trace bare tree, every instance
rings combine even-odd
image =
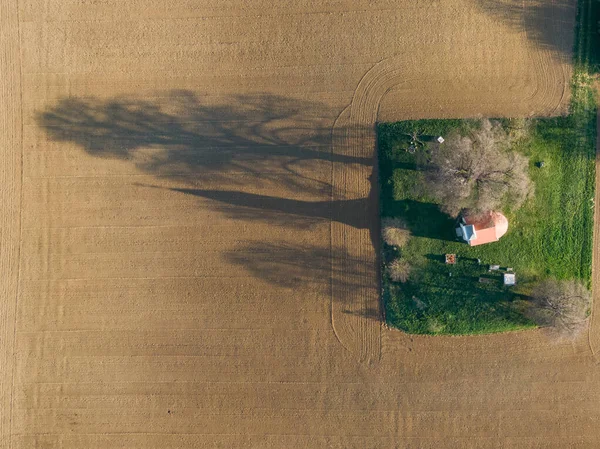
[[[444,144],[436,146],[432,153],[432,161],[433,169],[428,172],[427,180],[430,193],[442,204],[445,211],[455,216],[459,211],[466,208],[482,212],[502,208],[504,202],[509,202],[512,208],[518,208],[531,193],[532,185],[528,175],[528,157],[510,150],[511,139],[499,123],[493,123],[487,119],[482,121],[481,127],[467,136],[456,134],[450,135]]]
[[[574,337],[585,325],[590,308],[591,294],[582,284],[576,281],[560,281],[549,279],[538,284],[534,289],[531,295],[532,301],[526,314],[540,326],[551,328],[557,335],[565,337]]]

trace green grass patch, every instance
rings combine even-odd
[[[479,125],[476,120],[425,120],[378,124],[378,136],[381,216],[402,218],[413,235],[403,249],[382,246],[383,298],[387,323],[410,333],[429,334],[479,334],[523,329],[535,326],[522,313],[530,287],[544,278],[576,279],[591,287],[592,238],[594,214],[596,121],[597,108],[593,86],[594,76],[600,69],[600,51],[598,30],[600,17],[600,2],[596,0],[579,0],[574,55],[574,69],[570,113],[567,117],[533,119],[528,136],[515,144],[513,149],[530,157],[529,173],[535,185],[535,194],[517,211],[503,210],[509,221],[509,232],[497,242],[475,247],[456,241],[453,217],[446,216],[427,194],[423,173],[428,159],[426,151],[406,152],[410,142],[409,134],[416,129],[430,139],[456,131],[464,135]],[[392,282],[387,274],[386,264],[398,257],[407,260],[413,269],[407,283]],[[501,273],[487,271],[490,264],[513,268],[517,275],[518,285],[510,288],[503,287]],[[457,265],[445,265],[444,255],[448,253],[457,254]],[[511,120],[502,120],[503,126],[511,127]],[[542,161],[545,167],[540,168],[535,164]]]
[[[405,248],[397,249],[385,246],[383,250],[384,264],[399,256],[408,261],[413,267],[409,281],[403,284],[391,282],[383,268],[384,299],[387,323],[411,333],[436,334],[474,334],[523,329],[534,326],[522,315],[523,297],[533,283],[548,277],[583,280],[588,286],[591,279],[595,138],[595,114],[585,109],[566,117],[533,120],[529,135],[512,148],[530,157],[529,173],[535,184],[535,195],[518,211],[503,210],[509,221],[509,232],[497,242],[475,247],[456,241],[454,218],[444,214],[423,188],[423,170],[428,166],[422,149],[413,154],[406,151],[410,138],[407,134],[415,128],[432,137],[456,130],[464,134],[478,124],[472,121],[446,120],[412,121],[378,125],[378,142],[380,167],[381,217],[398,217],[403,219],[413,234]],[[517,274],[518,286],[509,289],[503,286],[501,273],[487,271],[490,264],[513,268]],[[443,256],[447,253],[458,254],[457,265],[446,265]],[[490,278],[489,282],[480,282],[480,278]],[[535,164],[544,161],[543,169]]]

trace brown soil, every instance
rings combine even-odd
[[[377,197],[374,167],[374,121],[427,117],[549,115],[563,113],[568,101],[574,3],[496,2],[453,0],[444,2],[382,1],[152,1],[8,0],[0,3],[1,232],[0,237],[0,448],[297,448],[579,448],[600,446],[600,375],[588,339],[554,344],[540,331],[465,338],[431,338],[411,336],[382,327],[377,269]]]

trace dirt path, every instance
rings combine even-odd
[[[16,304],[18,293],[21,198],[21,155],[22,147],[20,66],[19,53],[19,39],[17,1],[0,2],[0,68],[0,211],[0,298],[0,374],[0,448],[10,448],[13,393],[14,354],[16,323]]]

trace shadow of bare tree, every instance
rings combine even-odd
[[[160,176],[189,176],[200,182],[204,176],[218,177],[229,185],[235,184],[242,174],[264,181],[275,177],[291,188],[328,190],[329,184],[306,175],[320,162],[371,165],[373,161],[369,158],[357,158],[333,154],[331,150],[332,132],[330,125],[331,110],[320,103],[263,94],[257,96],[241,95],[229,97],[217,103],[208,103],[191,91],[172,91],[155,102],[126,98],[103,100],[95,98],[63,98],[53,107],[36,115],[37,121],[53,140],[75,142],[91,155],[104,158],[114,158],[132,161],[140,170]]]
[[[378,235],[373,230],[378,229],[377,193],[374,189],[368,197],[349,200],[331,201],[331,163],[374,166],[374,156],[366,158],[334,154],[331,144],[337,137],[331,127],[336,112],[319,103],[271,95],[239,96],[208,100],[188,91],[174,91],[159,95],[155,101],[120,98],[105,100],[94,98],[63,98],[54,106],[37,114],[37,122],[53,141],[72,142],[94,157],[118,159],[132,164],[143,172],[161,178],[176,178],[175,186],[147,186],[169,190],[210,200],[210,207],[240,221],[263,221],[273,225],[309,229],[315,224],[334,220],[356,228],[371,230],[372,243],[377,246]],[[329,291],[336,277],[365,285],[374,279],[363,279],[369,271],[361,267],[361,261],[352,259],[346,254],[334,254],[329,245],[322,247],[300,244],[276,244],[267,241],[246,243],[237,251],[225,253],[226,260],[269,282],[290,287],[301,285],[317,285],[321,292]],[[247,193],[248,188],[267,186],[269,192],[277,192],[281,196]],[[335,276],[334,266],[344,266],[345,275],[352,271],[352,276]],[[334,264],[336,258],[344,258],[345,264]]]
[[[371,225],[369,217],[359,211],[365,210],[367,198],[341,201],[306,201],[254,194],[236,191],[205,190],[197,189],[181,189],[177,188],[172,190],[195,196],[211,199],[227,206],[221,210],[236,219],[256,221],[255,220],[267,221],[275,224],[290,226],[308,227],[316,221],[330,220],[334,217],[339,221],[359,229],[366,229]]]
[[[349,258],[348,254],[341,250],[338,251],[316,245],[274,244],[267,242],[255,242],[238,251],[232,251],[226,254],[227,259],[231,262],[245,267],[259,277],[287,287],[293,288],[302,285],[311,284],[324,291],[330,290],[332,280],[341,278],[343,274],[352,279],[352,287],[357,287],[373,281],[365,277],[367,276],[360,260]],[[332,262],[336,259],[344,260],[344,273],[332,273]],[[340,264],[333,264],[335,266],[343,266]]]
[[[302,288],[318,292],[330,296],[333,288],[340,287],[343,281],[343,288],[358,289],[365,286],[369,287],[373,285],[372,271],[365,269],[365,261],[355,257],[351,257],[345,250],[337,250],[314,245],[290,245],[274,244],[266,242],[254,242],[236,251],[229,251],[225,256],[230,263],[242,266],[256,277],[267,280],[271,283],[293,289]],[[376,307],[370,307],[358,312],[349,308],[341,308],[342,313],[347,314],[358,315],[371,320],[381,320],[381,311]],[[338,300],[342,299],[333,297]]]

